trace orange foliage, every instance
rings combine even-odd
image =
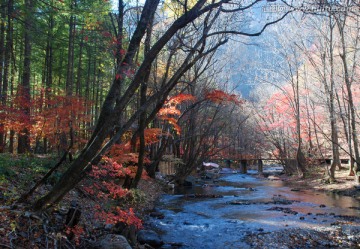
[[[145,143],[148,145],[159,142],[162,135],[166,135],[166,133],[164,133],[162,129],[158,128],[149,128],[144,130],[145,139]]]
[[[181,115],[181,111],[178,109],[178,105],[186,101],[195,101],[196,97],[190,94],[179,94],[177,95],[172,97],[164,104],[163,108],[161,108],[158,114],[159,118],[166,121],[173,126],[174,129],[177,134],[180,134],[181,130],[180,126],[177,124],[177,120],[180,115]]]
[[[166,104],[174,105],[178,105],[186,101],[195,101],[196,99],[196,97],[190,94],[179,94],[177,95],[172,97],[168,100]]]
[[[205,95],[205,99],[207,99],[215,103],[232,102],[230,103],[239,104],[243,104],[244,101],[240,99],[241,98],[237,95],[233,94],[229,94],[221,90],[213,90],[211,91],[206,93]]]

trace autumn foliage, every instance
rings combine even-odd
[[[67,96],[63,93],[55,93],[52,89],[38,88],[29,102],[29,97],[24,94],[20,86],[17,92],[9,101],[12,105],[1,105],[0,108],[1,109],[0,116],[2,132],[13,131],[20,134],[26,128],[30,133],[30,140],[33,145],[41,139],[46,138],[51,149],[58,149],[61,144],[61,135],[65,134],[68,138],[70,133],[76,134],[74,143],[78,145],[86,141],[86,135],[89,130],[86,125],[91,119],[91,115],[90,111],[92,103],[80,97],[72,96]],[[29,109],[30,113],[24,112],[24,109]]]
[[[118,222],[122,222],[128,225],[133,225],[138,228],[142,227],[142,222],[135,214],[132,208],[124,210],[119,206],[122,199],[127,197],[133,193],[121,186],[126,177],[134,178],[136,171],[136,167],[123,167],[123,164],[118,162],[115,158],[104,157],[99,165],[100,166],[92,166],[92,170],[90,174],[91,180],[87,182],[83,188],[90,196],[96,196],[98,200],[102,200],[94,207],[96,211],[94,216],[98,220],[107,224],[117,224]],[[144,172],[144,178],[148,177]]]
[[[205,95],[205,99],[207,99],[213,102],[218,103],[228,103],[241,104],[245,102],[241,99],[240,99],[238,95],[234,94],[230,94],[218,89],[214,89],[216,90],[208,91]]]
[[[176,133],[179,134],[181,133],[181,127],[178,125],[177,120],[181,114],[181,110],[179,109],[179,105],[184,102],[189,101],[195,101],[196,97],[192,95],[188,94],[179,94],[177,95],[172,97],[167,100],[163,107],[164,108],[161,108],[158,114],[158,117],[163,120],[168,122],[168,123],[172,125]]]

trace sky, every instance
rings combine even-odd
[[[118,0],[111,0],[112,6],[112,10],[117,10],[118,8]]]
[[[261,46],[261,41],[267,36],[271,36],[271,32],[264,32],[262,38],[256,37],[253,39],[246,41],[252,45],[240,44],[244,39],[240,38],[240,43],[234,46],[233,42],[225,46],[223,49],[227,50],[232,47],[237,47],[236,53],[231,53],[233,58],[228,58],[230,62],[227,71],[231,71],[229,82],[231,88],[240,93],[245,98],[249,98],[249,94],[256,84],[256,77],[261,73],[259,67],[263,62],[263,60],[271,60],[271,58],[266,58],[271,55],[266,47]],[[266,13],[262,7],[270,3],[265,2],[258,6],[252,13],[253,19],[255,20],[245,27],[242,27],[242,31],[253,33],[259,30],[269,18],[276,18],[276,13]],[[117,11],[118,0],[111,0],[114,11]],[[253,1],[251,0],[243,0],[246,1]],[[138,0],[141,2],[145,0]]]

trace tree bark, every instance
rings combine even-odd
[[[335,173],[336,167],[341,167],[339,152],[338,129],[337,124],[337,120],[335,110],[335,105],[334,103],[335,99],[334,90],[335,92],[334,69],[334,60],[333,45],[334,47],[333,40],[333,32],[334,26],[332,17],[330,15],[329,20],[330,33],[329,42],[329,48],[330,70],[330,88],[329,88],[325,79],[324,83],[326,92],[328,93],[328,105],[330,117],[332,148],[333,159],[328,173],[330,182],[333,182],[335,179]],[[325,69],[325,57],[323,60],[324,66],[324,71]],[[326,70],[323,74],[326,75]]]
[[[126,71],[133,63],[133,59],[138,49],[143,36],[149,23],[153,18],[159,2],[159,0],[147,0],[145,4],[138,24],[129,43],[128,50],[123,60],[107,96],[100,111],[100,115],[90,140],[77,158],[63,175],[50,192],[34,204],[34,209],[38,210],[48,207],[61,200],[63,196],[77,184],[81,180],[87,169],[101,157],[103,151],[122,135],[125,128],[120,130],[103,148],[103,142],[114,130],[118,123],[118,118],[134,95],[139,86],[144,80],[147,71],[158,54],[176,33],[180,29],[192,22],[200,16],[220,6],[223,2],[219,2],[203,7],[207,0],[201,0],[196,3],[193,8],[187,11],[173,23],[163,35],[157,41],[146,55],[141,65],[134,76],[131,80],[127,89],[119,100],[119,87],[126,78]],[[172,77],[175,81],[168,84],[162,90],[162,94],[168,94],[176,84],[178,79],[200,58],[207,55],[205,53],[200,56],[196,56],[193,60],[184,60],[185,61],[177,72]],[[148,105],[142,107],[130,118],[126,124],[127,127],[144,111],[148,108]],[[216,46],[207,52],[211,53],[226,41],[222,41]],[[157,99],[158,95],[149,98],[147,102],[149,104]],[[197,53],[198,49],[190,52]],[[201,44],[206,42],[202,39]],[[190,59],[195,55],[192,53]]]
[[[352,83],[349,72],[348,60],[347,55],[345,37],[344,31],[345,27],[345,22],[346,18],[342,21],[336,18],[337,28],[338,26],[340,36],[341,44],[341,52],[340,57],[342,61],[344,72],[344,78],[347,91],[350,116],[351,129],[353,144],[355,159],[354,157],[355,163],[354,168],[355,178],[355,182],[359,184],[360,174],[360,160],[359,143],[357,135],[356,118],[357,114],[356,113],[353,97],[352,88]]]
[[[6,100],[6,92],[3,92],[3,70],[4,58],[5,46],[4,48],[5,42],[5,23],[3,20],[0,25],[0,103],[3,104],[3,99],[5,98]],[[5,148],[4,133],[5,133],[4,128],[4,124],[0,122],[0,153],[3,153]],[[1,19],[4,20],[6,19],[6,12],[4,6],[0,11]],[[2,3],[4,2],[3,0]]]
[[[82,76],[82,60],[83,54],[84,40],[84,36],[81,37],[79,52],[78,67],[77,71],[76,88],[76,95],[78,96],[82,96],[82,80],[81,82]]]
[[[71,12],[69,23],[69,29],[68,50],[68,55],[67,68],[66,89],[66,94],[67,96],[71,96],[73,95],[73,91],[74,65],[74,55],[75,29],[76,21],[75,17]],[[74,8],[75,6],[76,8],[76,1],[71,1],[70,7],[70,11],[72,12]]]
[[[5,52],[3,49],[4,44],[2,44],[2,49],[1,54],[3,58],[1,61],[1,72],[3,67],[2,77],[0,79],[2,82],[2,90],[0,90],[1,102],[2,105],[5,106],[7,105],[7,100],[9,87],[10,63],[12,58],[11,53],[13,50],[13,0],[8,0],[7,5],[7,9],[8,11],[7,16],[7,20],[6,39]],[[5,140],[5,131],[1,131],[3,126],[4,125],[0,124],[0,152],[4,152],[5,143],[4,138]],[[4,41],[1,42],[4,43]]]
[[[296,154],[297,166],[300,171],[300,176],[304,177],[307,170],[306,169],[306,159],[302,149],[303,141],[302,143],[301,131],[300,110],[300,104],[299,83],[299,73],[297,70],[296,75],[296,79],[295,86],[293,86],[294,95],[294,99],[296,111],[295,118],[296,116],[296,128],[298,143],[297,150]]]
[[[101,149],[103,142],[113,129],[114,122],[115,120],[113,111],[113,106],[118,94],[118,87],[121,81],[121,77],[117,77],[111,87],[109,91],[108,95],[103,104],[99,118],[93,134],[88,143],[77,158],[73,162],[69,169],[65,172],[59,181],[48,194],[36,201],[34,205],[34,209],[37,210],[45,208],[61,200],[65,194],[73,188],[79,181],[84,173],[84,169],[88,166],[94,157]],[[143,10],[141,19],[130,42],[127,54],[123,60],[126,65],[130,64],[135,53],[139,46],[148,24],[155,14],[159,0],[147,0]],[[125,96],[131,98],[132,94],[129,96]]]
[[[33,0],[25,0],[26,13],[24,21],[24,28],[25,26],[24,35],[24,56],[23,77],[21,85],[20,92],[24,101],[23,105],[22,110],[24,116],[25,124],[30,124],[30,88],[31,66],[31,57],[32,41],[31,37],[32,23],[32,18],[31,18],[33,7]],[[18,153],[20,154],[25,153],[30,151],[30,146],[29,131],[27,127],[24,127],[18,136]]]
[[[140,134],[139,138],[140,142],[139,146],[139,150],[137,170],[135,177],[131,185],[131,188],[137,188],[137,186],[141,178],[143,170],[144,165],[145,151],[145,136],[144,132],[146,127],[147,116],[146,111],[145,111],[140,114],[139,121],[139,128]],[[140,94],[140,107],[146,104],[147,94],[147,86],[150,76],[151,66],[146,73],[144,80],[141,85]],[[151,44],[151,37],[153,22],[153,20],[150,20],[150,21],[147,28],[147,33],[145,41],[144,53],[144,57],[149,52]]]

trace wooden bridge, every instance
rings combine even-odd
[[[272,161],[276,162],[287,161],[295,165],[297,159],[293,158],[277,158],[255,157],[256,156],[251,157],[247,156],[248,157],[236,158],[216,159],[210,160],[213,162],[221,163],[222,165],[224,161],[227,167],[231,167],[231,164],[235,163],[236,167],[240,169],[240,173],[247,173],[248,165],[257,165],[258,172],[261,173],[263,172],[264,161]],[[173,162],[169,161],[161,161],[159,165],[159,170],[162,174],[167,175],[172,175],[176,173],[177,166]],[[331,165],[333,159],[329,158],[311,158],[311,160],[320,163],[320,164]],[[342,165],[343,164],[349,165],[350,161],[349,157],[340,159]]]
[[[284,162],[284,161],[294,165],[294,167],[297,163],[297,162],[295,158],[243,158],[239,159],[221,159],[221,161],[229,161],[228,165],[226,166],[230,167],[230,164],[234,162],[238,163],[239,161],[240,173],[247,173],[247,169],[249,165],[257,165],[259,174],[263,172],[263,169],[264,161],[271,161]],[[320,164],[331,165],[333,159],[331,158],[310,158],[312,162],[317,162]],[[340,159],[341,164],[346,164],[346,165],[350,164],[350,159],[348,158],[342,158],[344,159]],[[216,162],[219,160],[219,159],[217,160],[212,160]]]

